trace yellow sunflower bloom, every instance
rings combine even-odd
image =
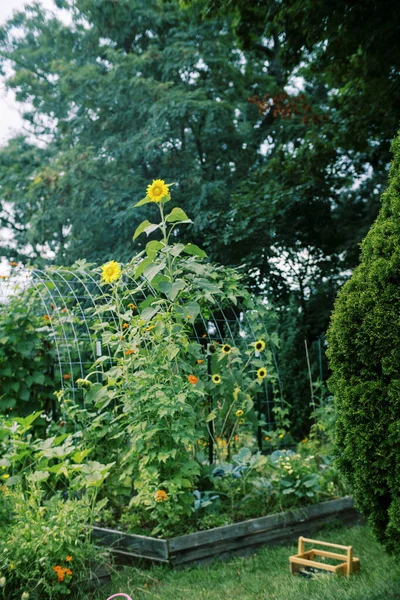
[[[263,340],[259,340],[254,343],[255,350],[258,352],[262,352],[265,348],[265,343]]]
[[[242,409],[238,409],[235,414],[238,418],[243,416],[244,412]]]
[[[230,345],[228,344],[224,344],[222,347],[222,353],[227,355],[227,354],[231,353],[232,349]]]
[[[221,383],[221,379],[220,375],[216,374],[212,376],[212,382],[217,385]]]
[[[163,198],[169,194],[169,190],[167,185],[166,185],[164,180],[153,180],[152,184],[147,186],[146,194],[149,199],[154,202],[160,202]]]
[[[258,379],[262,380],[263,379],[267,376],[267,371],[266,369],[262,367],[263,368],[258,369],[257,374]]]
[[[102,278],[104,282],[108,284],[113,282],[119,279],[121,275],[121,269],[119,264],[115,261],[110,261],[102,266]]]

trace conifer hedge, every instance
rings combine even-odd
[[[355,499],[362,513],[367,517],[378,539],[383,542],[389,551],[400,552],[400,136],[391,144],[394,157],[389,176],[390,182],[382,197],[382,206],[377,219],[362,243],[361,263],[339,293],[332,316],[328,337],[328,355],[332,372],[329,385],[334,394],[338,412],[337,451],[340,466],[352,485]]]

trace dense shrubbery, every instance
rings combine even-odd
[[[400,341],[399,317],[400,297],[400,137],[393,142],[394,159],[390,172],[390,184],[382,199],[382,207],[378,218],[363,242],[361,263],[338,296],[328,336],[330,365],[333,371],[330,386],[335,395],[338,412],[338,426],[337,443],[339,464],[353,486],[355,499],[363,513],[368,516],[376,534],[389,550],[400,551]]]
[[[50,411],[53,403],[55,386],[53,374],[54,356],[54,349],[48,335],[48,328],[43,315],[43,308],[39,299],[32,289],[22,295],[15,296],[5,304],[0,306],[0,412],[5,412],[11,409],[16,411],[21,416],[27,415],[33,411],[38,410]]]

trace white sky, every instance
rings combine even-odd
[[[8,139],[20,131],[22,127],[22,121],[17,104],[15,101],[14,93],[5,91],[4,82],[0,77],[0,145],[4,145]],[[0,0],[0,24],[3,25],[6,20],[11,17],[14,11],[23,9],[24,5],[29,4],[29,0]],[[53,0],[41,0],[41,4],[47,8],[54,8]]]

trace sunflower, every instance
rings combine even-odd
[[[169,190],[167,185],[165,184],[164,180],[153,180],[152,184],[147,186],[146,194],[149,199],[154,202],[160,202],[163,198],[169,194]]]
[[[254,343],[255,350],[258,352],[262,352],[265,348],[265,343],[264,341],[260,339]]]
[[[102,278],[104,282],[108,284],[119,279],[121,275],[121,269],[119,264],[115,261],[110,261],[102,266]]]
[[[238,409],[235,414],[237,418],[238,417],[239,418],[243,416],[244,412],[242,409]]]
[[[258,369],[257,374],[258,379],[262,380],[263,379],[267,376],[267,371],[266,369],[262,367],[263,368]]]
[[[212,376],[212,382],[217,385],[219,385],[221,382],[221,378],[219,374],[216,374]]]
[[[228,355],[232,350],[231,346],[228,344],[224,344],[222,347],[222,353],[226,355]]]
[[[239,425],[241,425],[245,423],[245,419],[244,418],[240,418],[242,419],[239,419]]]

